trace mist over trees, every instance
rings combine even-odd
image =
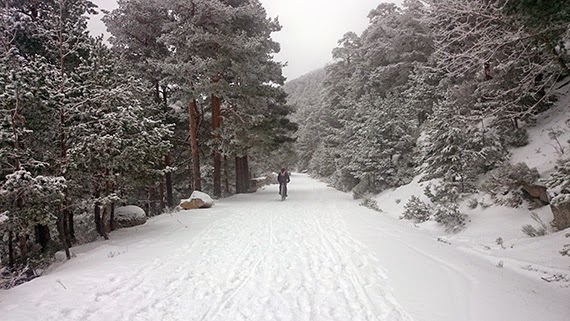
[[[1,264],[27,277],[33,277],[37,268],[45,266],[54,251],[64,249],[70,258],[69,246],[107,236],[113,228],[114,207],[126,204],[140,205],[152,216],[174,207],[179,199],[188,197],[193,190],[202,190],[218,197],[249,191],[251,163],[264,165],[271,152],[284,148],[289,149],[296,126],[287,117],[291,112],[281,86],[284,81],[281,64],[272,60],[281,47],[271,39],[271,34],[281,28],[277,20],[269,18],[258,0],[223,0],[169,1],[121,0],[116,10],[105,13],[104,21],[111,35],[108,44],[88,34],[87,15],[95,12],[96,6],[88,0],[61,0],[39,1],[15,0],[5,1],[0,10],[0,157],[0,194]],[[254,171],[266,170],[258,165]]]
[[[503,164],[508,155],[508,148],[528,144],[527,130],[541,113],[552,106],[557,82],[569,75],[570,6],[564,0],[547,3],[531,1],[435,0],[426,1],[406,0],[401,7],[385,2],[369,12],[369,26],[359,35],[348,31],[332,52],[334,61],[323,70],[287,83],[285,87],[296,110],[295,119],[304,119],[296,136],[299,168],[326,179],[337,188],[359,195],[376,192],[409,183],[414,176],[422,173],[424,180],[436,178],[441,180],[438,190],[450,194],[458,194],[474,191],[481,175]]]

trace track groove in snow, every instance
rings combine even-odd
[[[209,213],[224,213],[224,217],[215,219],[202,231],[193,237],[178,239],[183,242],[163,250],[170,251],[157,258],[149,258],[133,269],[121,269],[105,278],[98,279],[98,274],[86,272],[82,275],[84,289],[73,289],[82,293],[79,304],[63,305],[42,299],[36,308],[45,312],[42,320],[59,320],[63,319],[88,321],[105,320],[194,320],[208,321],[225,320],[328,320],[368,320],[411,320],[383,288],[387,280],[377,260],[349,235],[342,218],[323,203],[314,202],[310,199],[318,196],[319,190],[295,191],[306,198],[296,200],[292,197],[281,203],[272,187],[253,195],[239,196],[218,203]],[[153,243],[146,240],[129,247],[141,250]],[[105,264],[114,264],[110,258]],[[185,212],[190,216],[197,212]]]

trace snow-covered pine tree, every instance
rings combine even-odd
[[[23,170],[30,173],[27,177],[40,177],[61,176],[65,175],[66,151],[66,113],[70,103],[69,96],[74,87],[71,74],[66,72],[72,70],[83,50],[82,43],[87,38],[85,13],[92,12],[93,4],[88,1],[71,1],[31,2],[16,2],[6,3],[2,10],[3,27],[2,34],[2,59],[7,69],[7,77],[2,79],[6,108],[1,110],[9,115],[6,119],[10,124],[12,137],[2,135],[7,145],[3,145],[3,150],[12,149],[13,173]],[[49,240],[49,226],[43,223],[57,224],[61,243],[69,257],[68,247],[73,235],[73,222],[68,210],[67,200],[65,200],[52,221],[44,221],[35,226],[36,230],[35,241],[40,242],[43,249]],[[24,199],[18,199],[16,203],[27,204]]]
[[[389,96],[383,99],[379,99],[366,95],[359,102],[356,113],[366,115],[358,126],[354,136],[353,145],[346,151],[352,153],[345,156],[351,160],[347,167],[353,176],[359,179],[362,183],[367,185],[367,191],[376,193],[391,187],[404,185],[410,182],[414,174],[412,158],[418,132],[416,124],[409,119],[414,117],[400,108],[404,105],[402,100],[396,97]]]
[[[159,107],[147,96],[146,84],[120,68],[119,62],[99,39],[93,39],[89,57],[83,60],[77,70],[84,101],[77,107],[77,112],[70,129],[70,164],[77,173],[81,173],[81,183],[84,189],[88,189],[90,193],[95,215],[95,226],[99,234],[106,238],[108,229],[112,230],[114,204],[118,200],[132,201],[146,187],[162,180],[164,173],[163,155],[170,147],[167,137],[172,134],[169,128],[160,121],[152,118],[157,113],[151,109]]]
[[[340,46],[333,51],[334,63],[327,68],[328,72],[325,84],[326,91],[324,112],[331,114],[330,133],[325,135],[332,144],[327,145],[335,149],[329,153],[337,156],[336,164],[337,170],[332,184],[343,189],[350,189],[359,182],[369,185],[370,191],[377,191],[409,181],[409,177],[400,177],[396,162],[397,158],[412,158],[401,153],[411,154],[414,145],[417,125],[410,118],[416,116],[409,113],[403,100],[394,99],[407,88],[410,74],[416,64],[427,61],[433,49],[427,29],[421,18],[424,10],[423,4],[418,1],[406,1],[403,9],[391,4],[381,4],[369,14],[370,24],[360,37],[353,33],[347,33],[339,42]]]
[[[459,193],[466,193],[474,190],[474,183],[478,176],[492,169],[505,159],[506,153],[497,136],[483,128],[479,123],[470,121],[465,107],[461,106],[457,100],[452,100],[456,94],[450,92],[445,95],[449,98],[440,102],[435,106],[433,114],[429,117],[422,148],[421,161],[425,175],[423,179],[441,178],[444,182],[445,188],[451,190],[455,190]]]
[[[505,10],[504,1],[475,1],[459,0],[430,1],[428,20],[434,34],[437,48],[435,59],[437,68],[445,71],[452,84],[463,81],[475,81],[473,90],[476,102],[472,107],[481,118],[491,118],[489,126],[497,129],[506,144],[519,145],[525,144],[523,131],[526,124],[531,123],[534,115],[544,110],[550,106],[553,93],[552,88],[562,71],[557,60],[553,58],[551,51],[544,47],[541,33],[533,32],[521,25],[517,19],[507,15]]]
[[[214,196],[221,196],[221,157],[231,156],[239,147],[242,156],[250,144],[247,137],[235,138],[255,128],[267,127],[269,112],[262,110],[276,105],[282,95],[270,84],[282,84],[281,65],[272,61],[272,55],[279,51],[279,45],[270,38],[271,33],[281,28],[275,19],[267,19],[265,11],[258,1],[196,1],[189,3],[185,1],[172,0],[163,3],[130,1],[120,2],[123,6],[106,17],[120,28],[127,7],[132,6],[139,11],[147,13],[148,19],[152,19],[152,6],[158,6],[158,15],[162,12],[167,14],[166,21],[159,16],[157,21],[163,25],[157,38],[154,32],[148,41],[155,41],[164,48],[169,48],[168,54],[163,61],[153,60],[152,63],[159,67],[166,77],[166,83],[173,84],[172,88],[177,90],[174,94],[175,100],[185,100],[188,106],[193,159],[194,188],[201,186],[198,148],[210,148],[214,157],[214,173],[208,176],[213,178]],[[205,120],[212,125],[211,138],[203,135]],[[204,105],[209,105],[212,117],[203,117]],[[128,41],[139,41],[125,30]],[[225,120],[221,128],[221,118]]]
[[[150,85],[147,91],[151,92],[155,102],[161,106],[157,111],[158,115],[164,122],[171,123],[176,122],[174,112],[170,105],[171,85],[167,80],[161,65],[171,54],[163,42],[158,41],[162,35],[164,25],[170,21],[169,15],[166,5],[163,1],[149,1],[131,0],[129,1],[119,1],[117,9],[107,13],[102,19],[106,26],[108,31],[112,35],[109,40],[114,50],[131,70],[133,74],[148,81]],[[174,207],[173,182],[173,171],[166,171],[164,184],[160,184],[160,192],[165,195],[167,207]],[[174,145],[174,150],[182,150],[185,145],[175,142],[183,142],[187,135],[185,131],[184,135],[176,136],[176,139],[169,139]],[[168,152],[165,156],[165,167],[171,167],[173,162],[172,153]]]
[[[322,113],[321,108],[323,108],[324,93],[323,80],[326,75],[325,69],[321,68],[301,77],[287,82],[283,88],[287,94],[287,101],[292,107],[294,111],[292,118],[294,122],[299,124],[299,129],[295,135],[296,140],[295,144],[296,166],[301,170],[308,170],[310,162],[314,153],[321,142],[321,129],[324,125],[320,116]]]

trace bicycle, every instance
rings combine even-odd
[[[286,199],[287,195],[287,183],[283,183],[281,186],[280,191],[281,196],[281,200],[284,201]]]

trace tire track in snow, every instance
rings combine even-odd
[[[272,232],[273,218],[270,218],[269,223],[269,245],[263,254],[251,267],[246,274],[243,280],[238,284],[236,288],[232,290],[229,294],[228,293],[219,305],[215,308],[213,313],[211,313],[212,310],[208,311],[201,320],[207,320],[215,318],[220,312],[228,303],[229,301],[233,299],[244,286],[248,282],[252,279],[252,275],[254,274],[254,271],[267,256],[270,251],[272,250],[274,237]]]
[[[362,245],[352,239],[341,223],[342,219],[332,211],[325,215],[320,212],[319,218],[311,208],[306,208],[303,214],[305,218],[313,228],[320,241],[325,248],[329,249],[332,255],[337,258],[337,263],[344,266],[343,275],[338,276],[346,279],[354,292],[363,312],[366,314],[366,320],[412,320],[394,300],[391,296],[386,293],[382,288],[386,283],[387,276],[377,268],[369,265],[370,261],[378,265],[378,260],[365,251]],[[376,283],[377,293],[370,293],[367,287],[371,288],[372,283]],[[326,216],[328,218],[327,222],[328,229],[324,229],[320,221],[325,219]],[[364,281],[365,277],[361,273],[367,272],[372,280]],[[349,253],[356,253],[360,254],[357,260]],[[345,239],[344,245],[340,243],[342,239]],[[380,306],[375,302],[381,302]]]
[[[211,225],[163,258],[151,260],[139,269],[115,277],[108,282],[93,286],[86,292],[93,292],[90,307],[68,307],[65,313],[68,319],[89,321],[138,320],[232,321],[249,320],[309,321],[382,320],[406,321],[411,319],[393,301],[386,287],[387,279],[375,258],[349,234],[341,217],[329,200],[313,200],[320,197],[321,189],[307,191],[308,200],[291,198],[287,202],[269,201],[271,190],[228,201],[229,206],[221,206],[211,209],[212,213],[224,211],[227,216],[214,221]],[[121,310],[107,304],[111,301],[124,302]],[[48,320],[58,320],[64,313],[59,309]]]

